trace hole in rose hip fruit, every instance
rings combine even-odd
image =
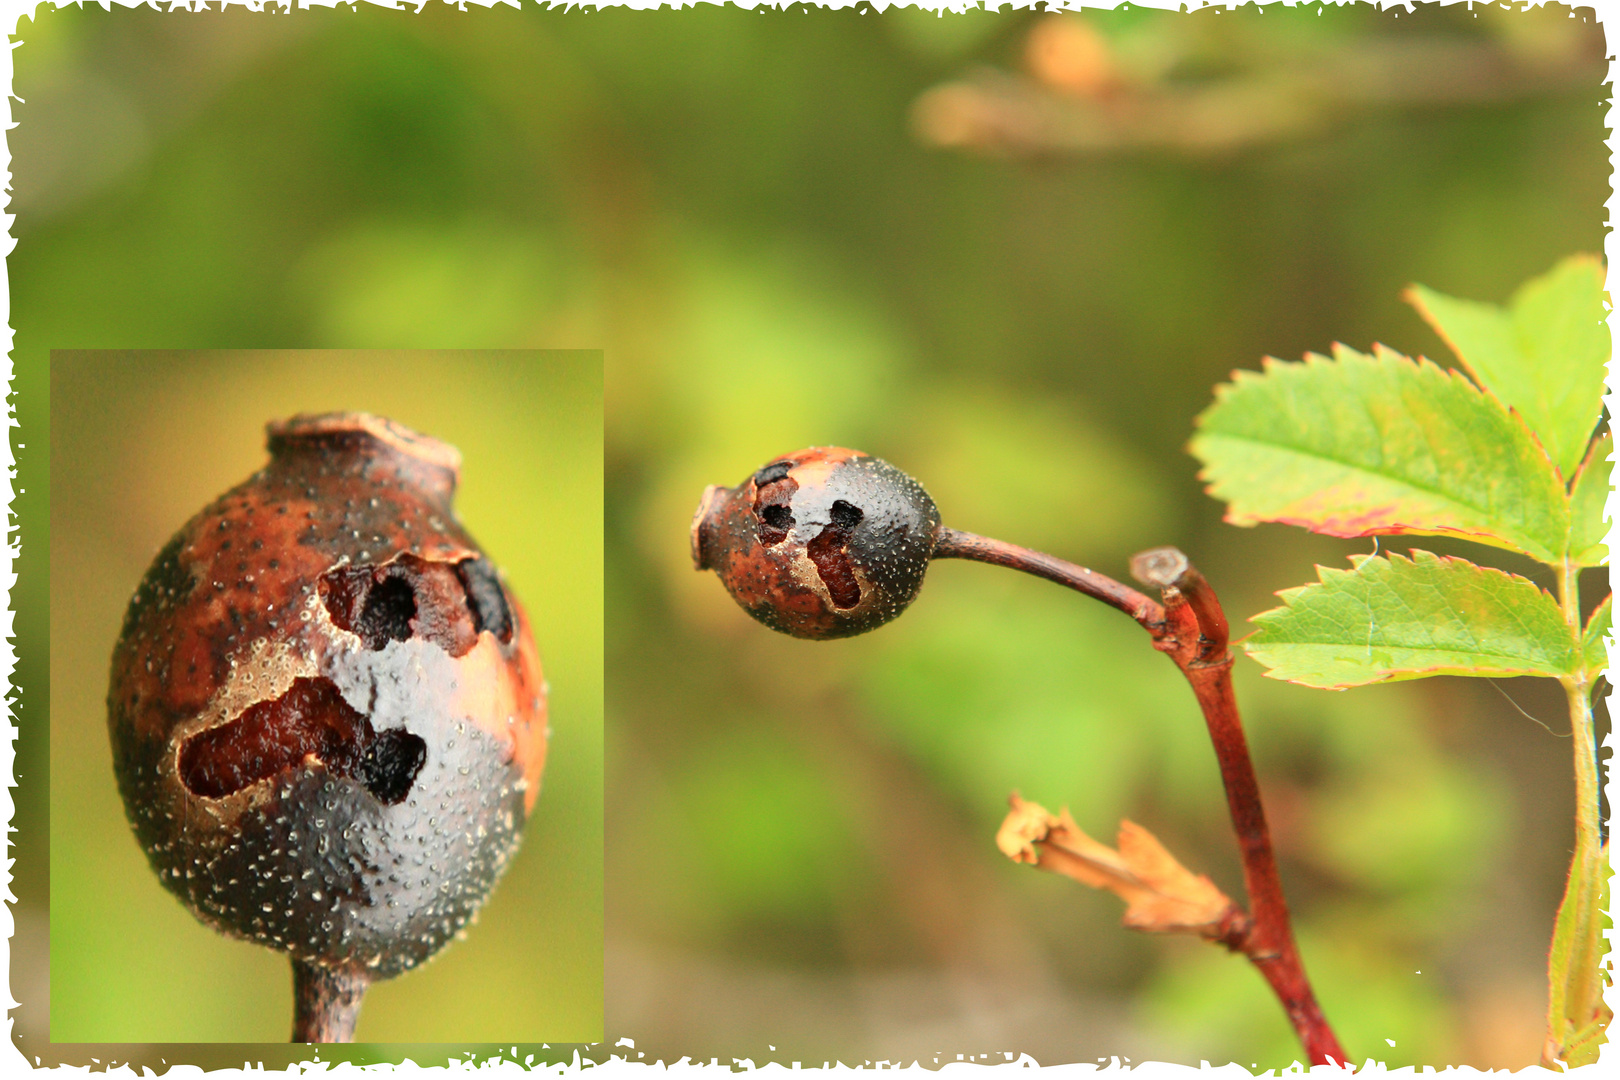
[[[296,766],[313,754],[331,773],[357,780],[381,801],[391,805],[402,801],[425,761],[425,742],[419,737],[397,729],[376,733],[367,718],[347,704],[334,684],[325,678],[298,678],[282,696],[252,705],[233,720],[189,738],[181,748],[179,764],[182,781],[193,794],[209,798],[220,798]]]
[[[762,508],[761,517],[770,529],[779,531],[784,534],[791,529],[793,522],[793,516],[787,506],[779,505],[768,505]]]
[[[343,567],[327,572],[320,580],[320,595],[334,625],[357,635],[367,650],[381,650],[390,643],[418,639],[436,644],[454,656],[462,656],[475,645],[480,628],[487,627],[505,642],[511,640],[512,621],[495,572],[485,564],[481,569],[465,570],[463,564],[436,562],[403,555],[382,566]]]
[[[788,461],[779,461],[767,465],[758,470],[753,478],[757,488],[761,488],[785,478],[792,471],[792,463]]]
[[[332,571],[322,577],[320,587],[322,599],[334,624],[359,636],[367,649],[380,650],[390,641],[405,641],[411,637],[411,620],[417,615],[417,599],[410,582],[400,575],[387,575],[378,580],[376,568],[363,566]]]
[[[385,804],[393,805],[403,800],[425,761],[426,750],[424,740],[405,731],[390,730],[378,734],[361,758],[357,772],[357,779],[376,797]]]
[[[758,533],[760,542],[767,546],[772,546],[786,539],[794,524],[794,519],[790,506],[792,496],[798,489],[798,483],[783,473],[762,486],[758,486],[758,476],[770,474],[773,467],[768,467],[756,475],[756,488],[754,511],[760,522]]]
[[[830,509],[830,522],[806,547],[806,552],[828,590],[836,607],[842,609],[852,608],[860,603],[861,591],[846,551],[852,532],[864,516],[862,510],[843,500],[836,500]]]
[[[497,572],[488,562],[482,559],[473,559],[457,563],[455,569],[466,593],[468,607],[473,617],[475,633],[488,630],[503,644],[511,642],[513,631],[511,616]]]
[[[389,641],[405,641],[411,637],[411,620],[418,614],[415,594],[409,583],[400,577],[389,577],[374,585],[368,592],[355,623],[354,630],[370,649],[380,649]]]

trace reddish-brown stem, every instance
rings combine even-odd
[[[1251,929],[1239,947],[1268,981],[1288,1015],[1313,1064],[1346,1061],[1345,1054],[1316,1001],[1295,944],[1257,782],[1232,688],[1230,653],[1210,662],[1185,663],[1172,652],[1197,697],[1214,745],[1241,854],[1252,919]]]
[[[937,532],[933,558],[961,558],[1012,568],[1055,582],[1102,601],[1128,615],[1151,632],[1163,619],[1163,610],[1160,604],[1136,590],[1100,573],[1034,550],[942,526]]]
[[[1196,663],[1217,663],[1221,657],[1228,656],[1229,625],[1213,589],[1196,569],[1189,565],[1179,581],[1172,586],[1184,599],[1193,613],[1200,633],[1200,642]]]
[[[320,1043],[352,1042],[360,1008],[370,980],[363,975],[304,962],[294,959],[292,963],[294,982],[294,1018],[291,1042]]]
[[[1024,571],[1091,595],[1130,615],[1152,635],[1155,647],[1173,659],[1191,686],[1206,721],[1218,761],[1242,861],[1251,911],[1249,918],[1236,921],[1218,940],[1247,956],[1263,975],[1283,1006],[1313,1065],[1346,1062],[1345,1054],[1316,1001],[1296,947],[1256,777],[1232,687],[1228,623],[1213,589],[1177,549],[1161,548],[1136,556],[1132,568],[1139,580],[1162,589],[1163,606],[1107,576],[1017,545],[941,528],[935,558],[965,558]]]

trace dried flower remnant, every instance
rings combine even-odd
[[[1015,794],[1010,798],[1011,808],[997,835],[997,846],[1009,859],[1067,876],[1088,886],[1112,892],[1126,902],[1125,926],[1149,932],[1190,932],[1214,940],[1231,941],[1245,929],[1248,917],[1204,875],[1194,875],[1184,867],[1145,829],[1129,821],[1121,821],[1117,850],[1088,837],[1074,822],[1066,809],[1057,817],[1038,804],[1024,800]]]

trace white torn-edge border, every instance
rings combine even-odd
[[[12,562],[24,541],[10,516],[5,541],[0,547],[0,579],[6,591],[4,608],[0,613],[0,673],[6,689],[4,738],[0,738],[0,812],[9,826],[0,837],[0,888],[4,889],[0,911],[0,959],[7,974],[3,1036],[0,1040],[0,1075],[17,1075],[26,1072],[91,1072],[84,1066],[37,1068],[24,1059],[12,1036],[13,1020],[8,1013],[19,1005],[10,994],[10,940],[14,930],[9,823],[14,814],[16,715],[10,685],[16,662],[12,593],[16,580]],[[572,1062],[527,1066],[506,1056],[480,1061],[469,1054],[467,1060],[431,1068],[432,1072],[573,1075],[588,1069],[607,1074],[642,1077],[650,1072],[682,1075],[697,1071],[711,1075],[743,1071],[768,1074],[808,1072],[834,1074],[866,1070],[838,1063],[784,1065],[774,1062],[759,1066],[751,1059],[662,1062],[646,1062],[630,1037],[620,1036],[603,1064],[574,1055]],[[956,1060],[929,1069],[918,1062],[876,1062],[873,1068],[955,1076],[977,1076],[987,1069],[1002,1071],[1034,1068],[1068,1077],[1098,1073],[1125,1073],[1150,1079],[1166,1076],[1198,1075],[1228,1080],[1255,1075],[1236,1063],[1214,1068],[1204,1061],[1199,1068],[1160,1062],[1131,1063],[1116,1057],[1106,1064],[1082,1063],[1042,1066],[1027,1055],[1010,1051],[995,1055],[1006,1060],[991,1062],[987,1053],[975,1061]],[[989,7],[1017,10],[1037,7],[1037,0],[997,3],[966,0],[923,0],[905,5],[884,0],[824,0],[815,6],[833,9],[863,6],[881,13],[890,8],[917,7],[937,11],[941,17]],[[4,211],[4,287],[0,289],[0,324],[4,329],[5,350],[0,365],[8,389],[7,428],[16,427],[15,404],[10,399],[13,371],[14,331],[10,324],[9,257],[16,243],[11,231],[15,216]],[[170,10],[193,11],[238,5],[256,11],[359,5],[345,0],[212,0],[175,0]],[[401,1064],[355,1065],[350,1063],[313,1061],[287,1067],[289,1073],[315,1072],[342,1075],[382,1072],[415,1074],[426,1070],[408,1059]],[[22,18],[47,5],[43,0],[0,0],[0,11],[7,34],[15,38]],[[15,495],[16,465],[9,433],[0,445],[1,484],[9,516]],[[6,132],[14,127],[11,110],[13,70],[11,44],[0,61],[0,76],[7,90],[0,114]],[[1612,179],[1607,211],[1611,228],[1605,247],[1605,260],[1613,267],[1620,250],[1614,227],[1620,202]],[[1136,6],[1186,11],[1210,7],[1236,8],[1237,3],[1179,2],[1175,0],[1134,0]],[[665,6],[656,0],[616,0],[587,4],[556,0],[555,7],[625,7],[643,9]],[[1569,7],[1593,7],[1600,21],[1614,27],[1613,13],[1620,8],[1620,0],[1573,0]],[[1620,409],[1620,371],[1611,352],[1606,405],[1612,418]],[[1613,1041],[1606,1045],[1600,1062],[1576,1071],[1579,1076],[1610,1072],[1620,1053]],[[1613,524],[1620,515],[1620,493],[1613,488],[1613,476],[1605,511],[1612,526],[1606,538],[1612,552],[1617,540]],[[1049,10],[1089,8],[1111,9],[1120,5],[1112,0],[1088,4],[1059,0],[1043,4]],[[1419,1075],[1416,1068],[1391,1070],[1371,1058],[1359,1068],[1361,1073]],[[469,3],[477,7],[522,6],[517,0],[445,0],[465,11]],[[364,0],[369,5],[420,11],[424,3],[407,0]],[[760,0],[730,0],[741,9],[793,7],[803,1],[765,3]],[[214,1070],[210,1076],[243,1077],[267,1071],[246,1061],[242,1069]],[[205,1072],[198,1066],[174,1063],[164,1075],[177,1078],[200,1076]],[[1326,1065],[1307,1070],[1297,1064],[1280,1075],[1339,1074],[1340,1070]],[[1620,645],[1612,628],[1607,644],[1610,672],[1620,658]],[[12,189],[9,144],[0,150],[7,193]],[[1612,769],[1606,793],[1611,809],[1620,793]],[[138,1076],[127,1064],[102,1070],[115,1077]],[[1620,943],[1620,931],[1606,930],[1612,960]],[[1484,1075],[1478,1069],[1450,1067],[1443,1072],[1464,1075]],[[696,0],[666,0],[667,6],[680,8],[697,7]],[[1610,558],[1610,591],[1620,579],[1620,570]],[[1609,749],[1611,763],[1617,743],[1613,731],[1602,746]],[[1412,3],[1396,1],[1379,6],[1412,10]],[[119,7],[157,6],[153,4],[116,0]],[[1496,5],[1521,9],[1532,5],[1526,0]],[[98,6],[110,11],[114,0],[98,0]],[[1615,303],[1610,299],[1610,326],[1613,334]],[[1612,985],[1605,996],[1612,1006],[1616,999]],[[1614,35],[1610,35],[1611,72],[1615,48]],[[1608,144],[1612,155],[1614,144],[1611,123]],[[1614,685],[1611,679],[1611,717]],[[1430,1066],[1420,1071],[1434,1074]]]

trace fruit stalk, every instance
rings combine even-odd
[[[294,987],[294,1017],[291,1041],[297,1043],[325,1043],[352,1042],[362,1002],[371,981],[363,975],[295,959],[292,963]]]
[[[1346,1063],[1346,1055],[1317,1003],[1295,943],[1255,773],[1232,686],[1228,623],[1212,588],[1178,549],[1159,547],[1132,559],[1132,572],[1141,582],[1161,588],[1163,605],[1106,575],[1017,545],[941,527],[934,558],[964,558],[1022,571],[1090,595],[1131,616],[1151,634],[1155,648],[1169,656],[1187,679],[1203,713],[1217,757],[1241,857],[1253,921],[1224,943],[1245,955],[1261,972],[1284,1008],[1313,1065]]]
[[[1125,613],[1151,633],[1154,627],[1163,623],[1164,613],[1162,606],[1138,591],[1105,575],[1052,556],[1013,544],[941,526],[935,534],[934,559],[957,558],[983,562],[1018,570],[1070,588],[1101,601]]]

